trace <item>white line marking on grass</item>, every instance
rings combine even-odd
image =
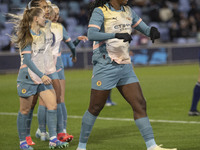
[[[156,120],[150,119],[150,122],[166,123],[172,123],[187,124],[200,124],[200,122],[196,121],[181,121],[165,120]],[[133,119],[127,118],[114,118],[102,117],[98,117],[99,120],[103,120],[114,121],[134,121]],[[4,112],[0,112],[0,115],[16,116],[19,114],[17,113],[12,113]],[[72,116],[68,115],[68,118],[81,119],[82,119],[82,116]],[[32,115],[36,117],[38,115],[36,114]]]

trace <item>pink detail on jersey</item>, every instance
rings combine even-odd
[[[28,65],[24,64],[20,66],[20,69],[26,68],[27,66]]]
[[[104,41],[103,41],[95,45],[94,43],[93,46],[93,50],[97,49],[98,48],[103,44],[106,42]]]
[[[139,25],[139,23],[143,20],[140,18],[137,23],[132,26],[132,28],[134,28]]]
[[[100,27],[97,25],[91,24],[87,26],[90,27],[94,27],[99,29],[100,31]]]
[[[63,69],[61,68],[56,71],[57,72],[59,72]]]
[[[22,54],[31,54],[31,51],[24,51],[22,52],[20,53]]]
[[[61,56],[61,52],[59,53],[58,54],[57,56]]]
[[[69,38],[64,42],[68,42],[71,41],[71,38]]]

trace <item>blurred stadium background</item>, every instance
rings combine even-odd
[[[167,147],[177,147],[181,150],[200,150],[199,129],[200,117],[187,117],[191,102],[193,88],[198,76],[198,66],[200,43],[200,0],[129,0],[129,3],[136,12],[148,25],[158,27],[161,33],[161,38],[154,44],[146,37],[135,31],[133,31],[130,54],[146,98],[147,98],[148,112],[155,133],[156,141],[163,144]],[[16,87],[16,81],[18,69],[20,65],[20,58],[17,51],[7,35],[12,33],[12,25],[7,23],[8,19],[5,13],[21,13],[26,6],[29,0],[0,0],[0,130],[0,149],[13,150],[18,149],[18,139],[16,125],[16,114],[19,108],[19,102]],[[114,150],[118,149],[129,150],[144,150],[145,146],[139,132],[131,119],[132,113],[129,105],[125,102],[115,88],[112,93],[112,98],[118,105],[114,107],[106,107],[100,114],[101,119],[97,120],[88,145],[88,150],[95,149]],[[62,56],[65,67],[66,83],[66,103],[69,115],[68,122],[68,129],[75,137],[74,141],[70,144],[69,150],[75,150],[78,143],[81,123],[81,118],[89,103],[89,99],[90,85],[92,73],[91,69],[92,43],[87,41],[86,43],[80,43],[77,49],[77,54],[78,62],[74,64],[71,62],[69,49],[66,45],[62,43]],[[87,35],[87,30],[88,20],[87,16],[88,12],[88,5],[91,0],[50,0],[59,6],[60,10],[60,21],[66,28],[73,41],[78,35]],[[47,148],[48,143],[43,143],[34,137],[35,132],[37,128],[37,120],[35,116],[32,125],[32,133],[33,139],[37,144],[34,148],[40,150]],[[34,113],[38,112],[36,107]]]

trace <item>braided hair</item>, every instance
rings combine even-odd
[[[110,0],[96,0],[92,2],[91,2],[89,6],[89,20],[91,16],[93,11],[96,7],[104,7],[104,4],[108,3]]]

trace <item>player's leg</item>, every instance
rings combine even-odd
[[[39,99],[39,105],[37,114],[38,122],[38,128],[35,135],[36,135],[37,138],[40,138],[41,141],[44,141],[49,140],[49,134],[46,130],[47,118],[47,108],[42,98],[41,97],[37,98]]]
[[[35,145],[35,144],[32,140],[30,133],[32,119],[33,117],[33,113],[36,103],[37,105],[37,100],[38,96],[37,94],[35,95],[34,95],[31,107],[31,110],[29,112],[27,122],[27,131],[26,140],[28,145]]]
[[[195,86],[193,91],[193,95],[192,102],[190,110],[188,114],[190,116],[199,116],[200,114],[200,113],[197,109],[197,107],[200,97],[200,71],[199,69],[198,81]]]
[[[57,106],[56,97],[54,89],[49,89],[44,91],[43,91],[39,93],[39,95],[42,99],[47,107],[47,123],[49,131],[50,139],[49,146],[50,148],[54,148],[56,147],[60,148],[68,146],[68,143],[64,142],[60,142],[57,138],[57,130],[56,132],[57,126]]]
[[[26,141],[27,129],[27,123],[28,115],[30,111],[33,98],[33,96],[30,96],[26,98],[20,97],[20,111],[18,112],[17,123],[18,132],[20,141],[20,149],[32,150],[33,148],[28,145]]]
[[[96,119],[100,112],[103,108],[106,102],[106,100],[110,92],[110,90],[106,90],[100,91],[102,90],[96,90],[92,89],[91,92],[90,100],[90,104],[88,109],[85,113],[82,119],[81,134],[80,132],[79,142],[77,150],[85,150],[88,139],[91,132]]]
[[[69,138],[67,136],[63,131],[63,116],[62,112],[61,99],[61,87],[59,79],[55,79],[51,80],[53,81],[53,86],[55,90],[56,94],[57,104],[57,136],[59,140],[64,142],[65,141]]]
[[[63,118],[63,132],[67,137],[66,141],[69,142],[73,140],[73,135],[69,135],[67,131],[67,109],[65,103],[65,82],[64,77],[62,80],[58,80],[60,81],[61,89],[61,106]],[[63,73],[64,75],[64,72]]]
[[[130,104],[133,110],[134,114],[134,118],[136,125],[138,128],[145,142],[147,149],[148,150],[171,150],[169,149],[161,148],[161,147],[156,145],[156,143],[154,139],[154,136],[151,124],[150,125],[149,119],[146,112],[146,102],[144,97],[142,93],[141,86],[140,88],[139,82],[134,82],[136,83],[131,83],[126,85],[118,86],[118,89],[127,102]],[[173,150],[177,150],[175,149],[170,149]]]

